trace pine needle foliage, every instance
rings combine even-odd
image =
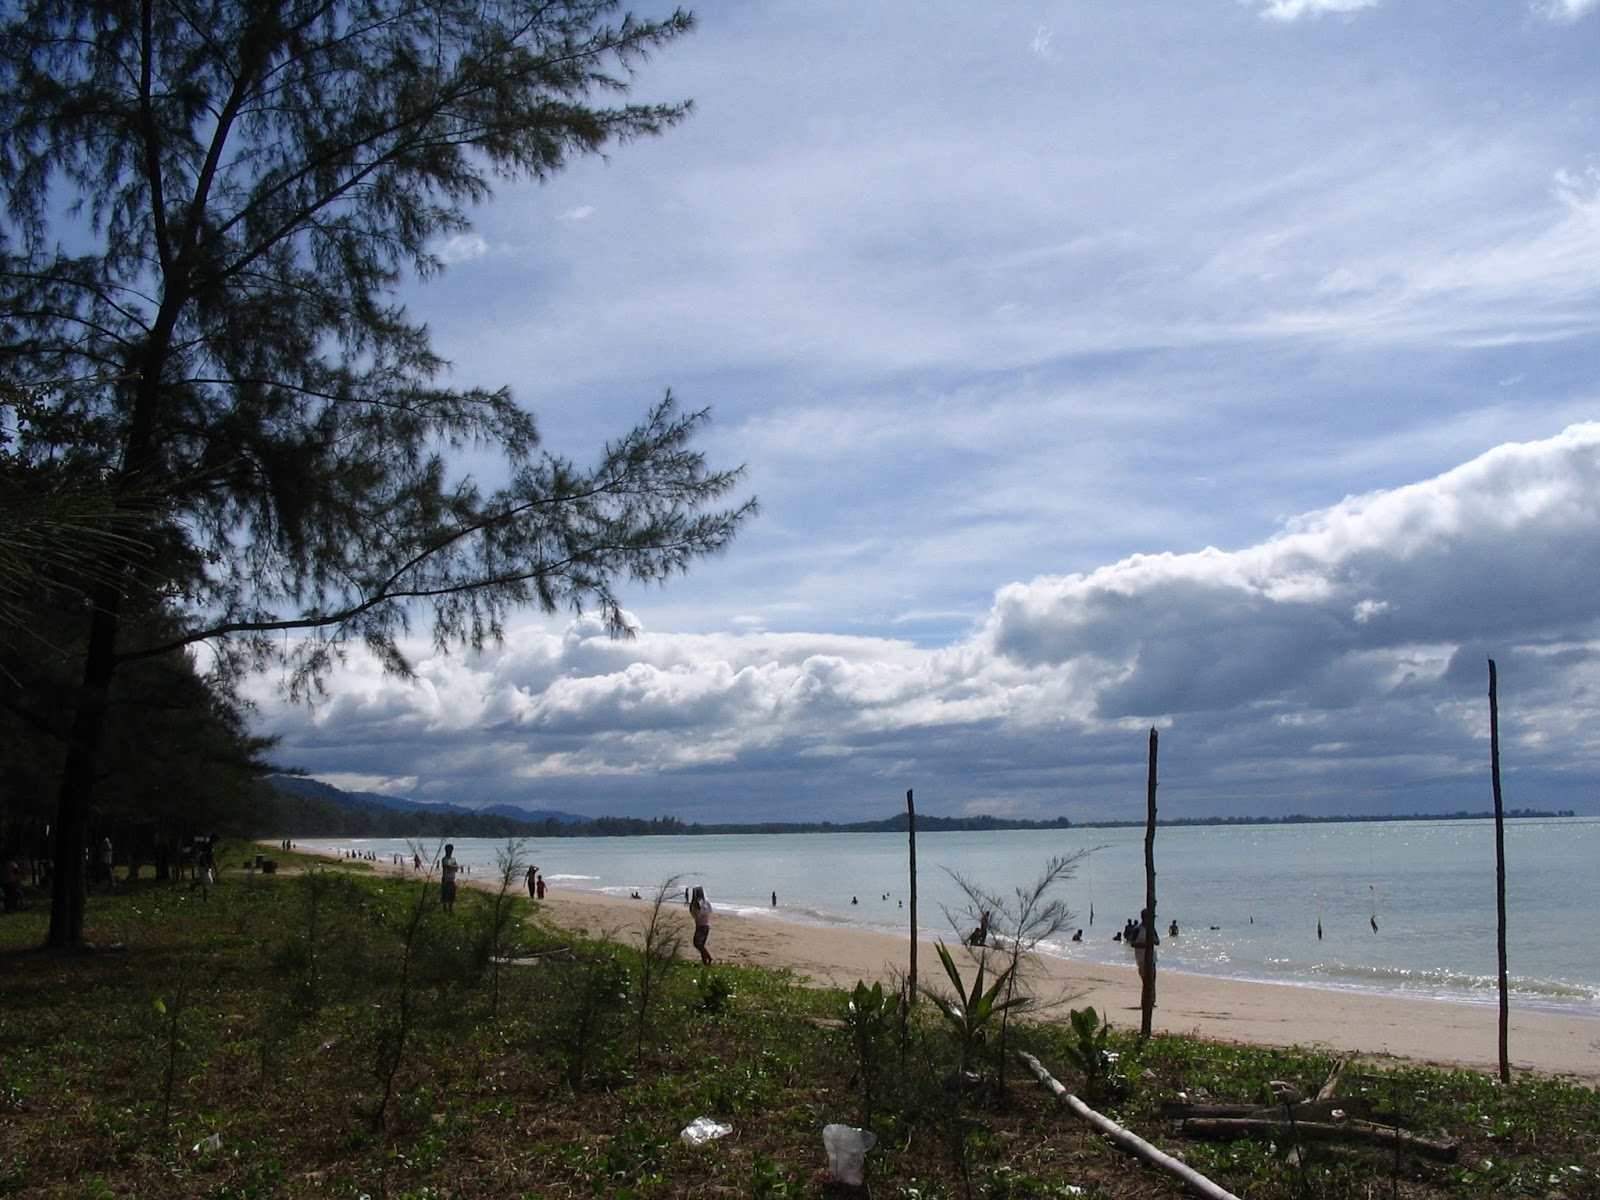
[[[711,468],[694,445],[708,415],[680,410],[669,392],[584,464],[543,449],[535,420],[507,388],[452,388],[427,331],[396,298],[402,280],[438,273],[440,239],[460,233],[499,181],[548,178],[577,157],[666,130],[688,115],[688,102],[630,102],[638,66],[693,26],[686,12],[642,20],[604,0],[35,0],[10,6],[0,28],[0,344],[0,375],[46,410],[16,430],[12,452],[22,470],[68,459],[106,495],[116,530],[83,565],[89,610],[81,703],[61,790],[56,860],[77,862],[108,682],[120,662],[204,640],[226,675],[286,658],[293,692],[312,695],[351,642],[361,643],[393,672],[410,669],[400,644],[422,618],[438,648],[491,644],[515,610],[595,609],[614,632],[626,632],[620,585],[661,581],[726,546],[755,504],[731,498],[741,473]],[[124,601],[140,587],[169,597],[182,619],[170,640],[144,645],[118,625]],[[51,944],[81,940],[82,905],[69,867],[53,910]],[[457,450],[499,458],[487,486],[459,469]]]

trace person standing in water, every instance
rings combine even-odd
[[[711,964],[714,960],[707,948],[712,912],[712,906],[705,896],[703,887],[695,886],[689,902],[689,909],[695,925],[693,940],[694,948],[699,952],[703,964]]]

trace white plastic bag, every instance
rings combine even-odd
[[[828,1169],[833,1178],[844,1184],[858,1186],[863,1183],[864,1155],[876,1142],[876,1136],[872,1132],[841,1124],[828,1124],[822,1131],[823,1144],[828,1158]]]
[[[680,1138],[686,1145],[701,1145],[724,1136],[732,1132],[732,1126],[718,1122],[706,1116],[699,1116],[680,1132]]]

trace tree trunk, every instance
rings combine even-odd
[[[98,750],[105,724],[111,678],[115,667],[115,647],[120,599],[114,589],[101,589],[92,618],[82,681],[64,763],[52,836],[51,914],[46,946],[61,949],[82,945],[87,883],[88,828]]]
[[[50,926],[45,944],[52,949],[82,946],[86,891],[85,853],[98,754],[104,735],[112,679],[117,667],[120,616],[134,565],[129,549],[108,551],[107,560],[99,565],[100,584],[91,593],[93,608],[79,694],[63,768],[52,841],[53,866]],[[140,507],[149,503],[137,497],[150,491],[156,415],[160,400],[160,380],[178,305],[169,293],[150,338],[129,375],[136,389],[116,490],[118,507]]]

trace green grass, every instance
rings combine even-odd
[[[668,970],[638,1038],[638,954],[537,923],[524,899],[508,950],[519,956],[570,948],[530,966],[501,967],[497,1001],[486,949],[493,898],[465,888],[453,916],[440,913],[430,890],[415,881],[279,853],[283,874],[226,871],[209,904],[185,886],[143,881],[90,896],[86,953],[44,953],[44,904],[0,920],[0,1196],[269,1198],[778,1197],[850,1195],[827,1176],[819,1133],[825,1123],[862,1121],[861,1045],[847,1024],[846,994],[799,987],[789,975],[719,963],[711,972],[685,961]],[[1314,1093],[1335,1065],[1328,1055],[1160,1037],[1144,1042],[1117,1028],[1108,1039],[1125,1086],[1099,1104],[1104,1112],[1248,1198],[1600,1197],[1600,1105],[1591,1089],[1530,1077],[1504,1087],[1483,1075],[1356,1063],[1344,1071],[1341,1092],[1412,1132],[1460,1142],[1459,1161],[1446,1164],[1338,1144],[1300,1145],[1289,1131],[1270,1138],[1201,1143],[1159,1112],[1174,1097],[1256,1101],[1274,1080]],[[926,1004],[906,1027],[891,1021],[874,1048],[872,1195],[1027,1200],[1177,1196],[1177,1185],[1128,1159],[1067,1113],[1014,1062],[1000,1083],[997,1038],[988,1032],[961,1073],[962,1047]],[[1072,1086],[1069,1027],[1013,1022],[1010,1037]],[[699,1147],[682,1144],[677,1133],[701,1114],[734,1126],[732,1135]]]

